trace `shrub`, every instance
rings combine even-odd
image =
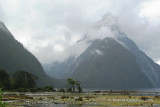
[[[61,88],[57,91],[61,92],[65,92],[65,89],[63,88]]]
[[[148,97],[143,96],[141,97],[140,98],[140,99],[145,101],[148,100]]]
[[[16,90],[16,91],[21,92],[28,92],[28,89],[26,88],[19,88],[17,89]]]
[[[160,96],[153,96],[156,98],[160,98]]]
[[[6,103],[3,103],[2,101],[3,95],[3,93],[0,88],[0,107],[5,107],[6,105]]]
[[[47,86],[43,88],[43,91],[49,91],[47,92],[51,91],[54,91],[53,87],[51,86]]]
[[[30,87],[29,92],[37,92],[37,88],[31,88]]]
[[[67,92],[72,92],[72,88],[68,87],[67,90]]]
[[[75,101],[83,101],[83,98],[81,97],[77,98],[79,99],[75,99]]]
[[[61,100],[62,99],[68,98],[68,95],[67,97],[65,96],[61,96]]]
[[[95,91],[95,93],[100,93],[100,91]]]

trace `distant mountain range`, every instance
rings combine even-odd
[[[81,81],[83,87],[88,88],[110,88],[114,89],[127,88],[147,88],[160,87],[160,66],[157,64],[143,52],[139,49],[133,41],[127,37],[125,33],[121,31],[119,26],[117,23],[116,18],[111,15],[106,15],[103,19],[96,23],[94,27],[93,32],[86,33],[85,38],[77,42],[85,41],[90,43],[89,47],[78,57],[72,58],[72,61],[65,61],[61,63],[56,63],[51,64],[47,72],[54,77],[62,78],[66,78],[71,77],[77,80]],[[96,40],[96,36],[101,36],[99,35],[103,35],[104,39],[97,39]],[[103,32],[106,28],[110,33]],[[93,35],[95,38],[91,39]],[[54,75],[52,75],[53,73],[54,71]],[[61,66],[58,68],[56,67]]]
[[[87,88],[107,88],[111,89],[142,88],[151,88],[160,87],[160,66],[157,64],[136,46],[136,44],[122,31],[117,23],[116,18],[110,15],[106,15],[103,19],[96,23],[90,31],[86,33],[86,35],[80,40],[76,43],[85,42],[89,44],[87,49],[78,56],[71,56],[66,60],[62,62],[55,62],[49,65],[43,65],[44,69],[45,69],[46,73],[44,71],[41,65],[34,55],[24,48],[22,44],[15,40],[13,36],[10,32],[2,22],[0,22],[0,69],[4,69],[11,75],[17,71],[23,70],[28,72],[38,77],[37,84],[39,86],[46,86],[65,87],[65,79],[70,77],[76,80],[81,81],[82,87]],[[101,37],[99,40],[99,35]]]

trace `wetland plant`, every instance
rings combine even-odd
[[[0,107],[6,107],[6,103],[2,102],[3,94],[3,92],[0,88]]]

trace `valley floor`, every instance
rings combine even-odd
[[[76,93],[72,93],[52,92],[42,92],[32,93],[26,92],[28,93],[12,92],[5,92],[4,95],[3,101],[7,103],[7,107],[51,107],[91,107],[110,106],[138,106],[143,107],[141,106],[147,107],[152,106],[156,106],[158,107],[160,104],[160,99],[159,95],[160,93],[146,92],[138,92],[120,91],[116,91],[112,92],[108,91],[102,91],[104,92],[96,91],[98,92],[92,92]]]

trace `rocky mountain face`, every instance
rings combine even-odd
[[[153,87],[152,83],[151,82],[147,76],[142,71],[140,66],[137,62],[136,60],[136,56],[133,54],[127,49],[122,45],[112,38],[108,37],[102,40],[96,40],[90,45],[86,51],[81,54],[77,60],[78,65],[74,71],[72,75],[73,78],[78,80],[82,82],[82,86],[86,88],[109,88],[113,89],[132,88],[146,88]]]
[[[57,75],[59,73],[63,74],[63,75],[67,73],[68,74],[64,76],[62,76],[66,78],[71,77],[77,80],[81,81],[83,87],[88,88],[107,88],[111,89],[132,88],[147,88],[160,87],[160,66],[156,64],[156,63],[137,47],[137,45],[129,38],[127,36],[121,29],[117,21],[118,19],[112,15],[108,14],[107,14],[99,21],[88,30],[83,38],[77,42],[85,42],[89,44],[88,48],[79,56],[71,62],[67,62],[67,61],[58,64],[58,66],[55,63],[53,68],[58,68],[56,67],[62,68],[60,69],[56,69],[56,74],[53,75]]]
[[[34,55],[24,48],[22,44],[16,40],[15,40],[13,36],[2,22],[0,22],[0,69],[4,69],[5,70],[11,75],[15,72],[18,71],[23,70],[32,74],[38,77],[37,84],[38,86],[42,86],[53,85],[52,79],[46,75],[41,65]]]
[[[125,47],[136,56],[136,60],[137,62],[140,66],[143,73],[147,75],[147,76],[155,87],[160,87],[160,82],[159,84],[160,78],[160,66],[157,64],[143,52],[140,50],[139,49],[133,41],[127,37],[119,37],[118,39],[122,44],[123,42],[124,47]]]
[[[106,15],[102,20],[95,24],[94,29],[94,31],[101,31],[102,27],[104,29],[110,30],[105,35],[104,32],[98,33],[96,36],[98,36],[102,34],[107,37],[105,39],[97,40],[92,40],[93,42],[85,52],[80,55],[74,63],[72,69],[73,74],[70,76],[76,79],[81,80],[84,87],[94,87],[121,88],[137,88],[156,87],[160,87],[160,66],[156,64],[156,63],[137,47],[135,43],[130,39],[127,36],[124,32],[123,33],[117,23],[116,18],[110,15]],[[92,33],[93,32],[89,32],[87,37],[92,37]],[[93,36],[95,36],[95,33],[94,34]],[[89,76],[92,75],[91,77]],[[93,82],[90,81],[95,81]]]
[[[64,61],[62,62],[54,62],[50,64],[43,65],[43,67],[47,75],[51,76],[55,78],[61,79],[65,79],[70,73],[69,69],[70,71],[70,66],[74,63],[75,59],[76,58],[72,56],[70,57]]]

